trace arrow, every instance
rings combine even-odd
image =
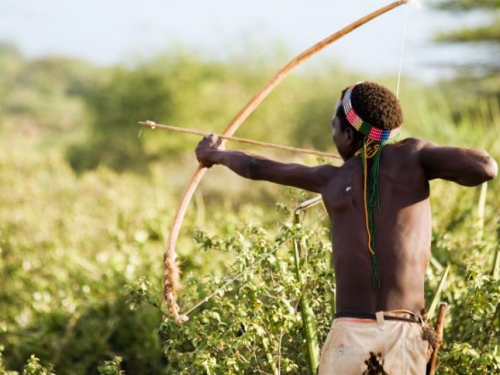
[[[307,149],[288,146],[281,145],[253,140],[245,138],[221,135],[192,129],[188,129],[169,125],[157,124],[153,121],[147,120],[149,121],[140,121],[139,124],[144,127],[155,129],[155,128],[177,132],[204,136],[212,134],[216,135],[220,138],[226,140],[255,145],[267,148],[283,150],[293,152],[313,155],[332,158],[341,159],[339,155],[331,153]]]

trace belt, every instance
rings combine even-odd
[[[422,318],[410,312],[402,311],[388,311],[383,313],[384,319],[387,320],[401,321],[415,323],[422,323]],[[335,313],[335,318],[355,318],[376,320],[376,314],[374,313],[356,312],[348,311],[339,312]]]

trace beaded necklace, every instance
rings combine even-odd
[[[361,156],[363,169],[363,184],[364,206],[368,239],[368,248],[372,262],[372,286],[374,290],[379,290],[381,286],[378,270],[378,263],[375,236],[375,225],[373,215],[373,210],[380,206],[379,193],[379,180],[380,160],[383,147],[387,144],[394,142],[398,139],[400,127],[392,130],[382,129],[369,124],[361,119],[354,110],[350,100],[353,88],[359,83],[356,84],[347,89],[343,98],[337,105],[337,108],[342,105],[348,121],[354,128],[364,134],[363,141],[363,146],[355,154],[355,156]],[[373,159],[369,177],[368,175],[368,159]]]

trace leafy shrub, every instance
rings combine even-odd
[[[290,250],[292,238],[303,240],[309,252],[302,262],[304,275],[308,281],[307,289],[312,291],[311,300],[318,324],[321,328],[318,333],[322,342],[326,336],[332,316],[332,305],[329,300],[332,296],[332,274],[330,266],[330,246],[323,235],[286,224],[274,239],[260,225],[246,226],[225,239],[209,237],[206,233],[197,233],[196,237],[200,246],[208,251],[229,251],[235,255],[235,261],[231,265],[228,276],[211,276],[201,279],[193,275],[187,276],[186,289],[197,292],[187,296],[183,302],[189,306],[195,305],[200,299],[205,302],[189,314],[189,320],[181,325],[168,319],[163,322],[159,331],[163,344],[169,374],[218,373],[230,374],[279,373],[297,374],[308,368],[308,363],[299,304],[302,288],[297,277],[294,260]],[[132,295],[135,303],[143,301],[151,303],[158,291],[145,291],[145,284],[141,284]]]

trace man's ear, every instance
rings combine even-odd
[[[354,144],[356,136],[353,128],[349,126],[345,129],[346,133],[346,139],[348,144],[350,145]]]

